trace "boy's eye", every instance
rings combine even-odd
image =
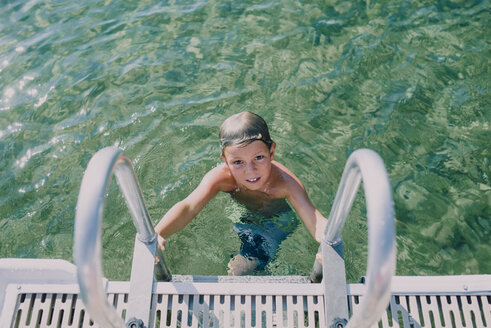
[[[260,160],[266,157],[262,155],[260,155],[256,157],[256,160]]]
[[[242,164],[242,161],[241,160],[237,160],[233,162],[234,165],[238,165]]]

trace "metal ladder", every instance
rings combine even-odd
[[[65,261],[51,260],[0,259],[0,288],[5,287],[6,292],[0,299],[0,327],[272,327],[414,327],[491,327],[491,280],[489,275],[448,277],[392,277],[395,269],[395,240],[391,191],[384,165],[380,157],[372,151],[364,149],[355,151],[348,159],[330,215],[321,245],[323,266],[316,262],[310,277],[298,276],[273,277],[185,276],[170,274],[156,245],[156,237],[130,160],[118,148],[108,147],[97,152],[90,161],[84,175],[77,205],[74,247],[75,266]],[[109,281],[103,278],[101,260],[101,228],[106,190],[112,175],[116,176],[137,229],[130,282]],[[340,234],[355,195],[362,180],[364,184],[369,234],[367,275],[364,282],[359,284],[346,284]],[[155,256],[160,261],[155,265]]]
[[[74,251],[81,296],[88,311],[97,323],[105,327],[124,327],[123,321],[106,299],[103,287],[100,241],[104,195],[113,172],[123,193],[137,229],[126,317],[128,327],[146,327],[152,324],[150,312],[160,313],[160,320],[175,326],[179,320],[181,327],[198,325],[215,327],[221,323],[225,326],[255,326],[260,322],[266,326],[301,326],[314,327],[316,322],[338,328],[368,326],[379,319],[380,315],[386,308],[391,294],[390,283],[395,270],[395,239],[391,190],[383,162],[375,152],[365,149],[356,151],[348,160],[331,213],[321,246],[324,266],[314,265],[313,278],[325,274],[321,284],[308,284],[288,283],[281,284],[261,283],[256,280],[252,283],[206,283],[202,282],[163,284],[153,293],[153,267],[155,256],[159,258],[158,272],[162,280],[171,281],[171,276],[166,268],[162,254],[157,251],[156,238],[130,160],[119,149],[111,147],[100,150],[90,161],[83,179],[77,206]],[[347,326],[349,317],[343,256],[339,249],[341,244],[340,233],[362,178],[364,180],[369,228],[369,253],[367,273],[367,291],[359,311],[355,312]]]

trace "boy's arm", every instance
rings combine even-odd
[[[163,248],[166,238],[185,227],[204,207],[219,191],[224,190],[231,189],[231,177],[224,167],[221,165],[209,171],[204,177],[196,189],[184,199],[173,206],[164,216],[156,226],[155,230],[159,236],[159,246]]]
[[[300,217],[315,240],[320,243],[322,241],[322,237],[327,224],[327,220],[312,204],[301,182],[296,177],[292,176],[292,180],[288,181],[288,188],[287,199]]]

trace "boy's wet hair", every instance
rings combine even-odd
[[[254,141],[258,140],[263,141],[270,149],[273,142],[270,137],[269,130],[267,125],[263,118],[258,115],[251,112],[245,111],[231,116],[224,121],[221,126],[219,135],[222,152],[225,147],[231,145],[235,145],[246,146]]]

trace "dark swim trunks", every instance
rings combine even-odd
[[[298,225],[298,220],[291,209],[271,217],[264,217],[252,214],[248,214],[240,219],[240,222],[236,223],[233,228],[241,240],[241,245],[240,254],[247,258],[256,258],[259,264],[257,270],[260,271],[264,270],[266,266],[275,256],[279,248],[280,243],[286,239],[295,229]]]

